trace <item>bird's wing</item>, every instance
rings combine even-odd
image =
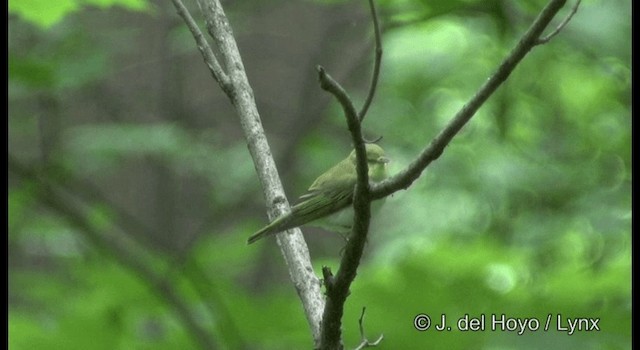
[[[353,195],[354,187],[357,181],[357,177],[352,163],[346,159],[333,167],[317,178],[309,188],[306,193],[300,196],[296,204],[291,208],[291,212],[286,219],[275,225],[274,229],[283,230],[303,225],[307,223],[334,213],[346,207],[351,203]]]
[[[292,222],[288,224],[295,226],[299,226],[334,213],[346,207],[352,202],[353,192],[353,186],[338,187],[312,193],[308,193],[309,195],[306,199],[298,203],[292,207]]]
[[[357,176],[353,164],[347,159],[345,159],[327,171],[316,179],[309,188],[306,193],[299,197],[299,203],[304,201],[317,195],[317,193],[339,191],[340,189],[349,188],[352,192],[357,180]]]
[[[291,212],[295,212],[297,217],[306,217],[305,223],[329,215],[342,209],[351,203],[353,195],[354,187],[357,181],[357,176],[353,165],[347,158],[334,166],[316,179],[309,188],[306,193],[301,196]]]
[[[351,203],[353,195],[355,183],[350,183],[345,183],[345,186],[338,186],[315,191],[309,191],[304,195],[300,197],[300,201],[294,206],[299,213],[306,214],[319,210],[324,212],[324,208],[330,212],[336,211]],[[335,208],[335,210],[328,209],[330,208]]]

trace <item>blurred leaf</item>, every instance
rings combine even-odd
[[[148,9],[148,4],[146,0],[60,0],[56,1],[40,0],[9,0],[9,13],[16,14],[23,18],[23,19],[36,25],[43,29],[47,29],[61,21],[65,16],[78,10],[81,6],[92,5],[104,8],[112,6],[121,6],[130,10],[144,11]]]
[[[19,81],[31,88],[49,88],[55,83],[55,72],[51,62],[41,59],[25,58],[17,57],[9,52],[8,67],[9,74],[12,80]]]
[[[37,25],[45,29],[59,22],[68,14],[77,10],[81,4],[76,0],[46,1],[48,0],[9,0],[9,13],[17,14],[27,21]]]

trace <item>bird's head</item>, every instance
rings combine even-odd
[[[370,143],[365,144],[369,172],[368,173],[370,180],[376,182],[384,180],[387,176],[386,168],[386,164],[390,161],[385,155],[384,151],[381,147],[376,144]],[[356,161],[356,154],[354,149],[349,157],[355,167]]]

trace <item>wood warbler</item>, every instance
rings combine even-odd
[[[298,203],[292,207],[290,213],[278,218],[249,237],[247,242],[250,244],[264,237],[306,224],[317,226],[336,232],[349,232],[353,223],[353,209],[352,204],[355,186],[357,181],[356,160],[355,150],[353,150],[348,157],[337,164],[321,175],[314,181],[305,194],[300,197]],[[370,182],[378,182],[387,178],[386,165],[389,161],[385,156],[384,150],[376,144],[365,143],[368,166],[368,173]]]

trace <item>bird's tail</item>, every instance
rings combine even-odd
[[[272,234],[276,233],[270,225],[268,225],[255,233],[248,238],[247,243],[247,244],[251,244],[258,240],[271,234]]]
[[[303,223],[292,214],[290,213],[276,219],[268,225],[262,228],[257,232],[252,235],[247,240],[247,244],[250,244],[258,240],[271,235],[299,226]]]
[[[258,240],[273,234],[295,227],[290,225],[293,217],[290,215],[285,215],[287,216],[280,217],[258,231],[248,238],[247,244],[251,244]]]

